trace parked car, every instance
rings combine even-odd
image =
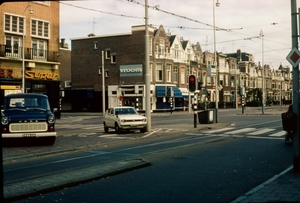
[[[42,94],[26,93],[22,93],[18,94],[12,94],[5,96],[4,101],[3,109],[1,109],[1,129],[3,141],[13,140],[11,141],[24,140],[31,141],[35,143],[40,143],[46,145],[53,145],[55,142],[57,134],[55,131],[55,116],[51,111],[47,96]]]
[[[120,107],[108,108],[104,115],[103,120],[104,127],[104,131],[107,132],[109,131],[109,128],[113,128],[118,133],[122,131],[123,130],[128,130],[139,129],[142,134],[146,131],[147,121],[146,117],[141,115],[136,111],[134,107],[127,106],[124,106]]]

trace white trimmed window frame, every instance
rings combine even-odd
[[[50,39],[50,23],[51,22],[38,19],[32,18],[31,21],[31,36],[33,37],[46,39]]]
[[[24,17],[22,16],[12,14],[8,13],[4,13],[4,20],[3,29],[5,33],[18,34],[24,35],[23,34],[23,32],[26,33],[25,30],[26,27],[25,22],[26,24]]]

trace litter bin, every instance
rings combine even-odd
[[[198,119],[200,124],[210,124],[214,122],[214,110],[204,110],[206,111],[202,111],[198,112]]]

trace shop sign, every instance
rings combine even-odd
[[[56,72],[44,70],[26,70],[25,74],[25,78],[28,79],[47,80],[58,80],[59,78],[59,74],[55,71]],[[21,72],[19,68],[0,68],[0,78],[13,78],[17,79],[22,78],[22,70]]]
[[[46,72],[30,71],[26,71],[26,78],[31,79],[47,80],[58,80],[58,76],[60,76],[56,73]]]
[[[142,64],[134,64],[130,65],[120,65],[120,77],[133,76],[142,76],[143,71],[143,67]]]

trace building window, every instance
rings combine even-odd
[[[45,40],[33,39],[32,42],[32,54],[34,59],[38,59],[45,60],[47,57],[47,41]]]
[[[163,81],[163,71],[162,64],[156,64],[156,81]]]
[[[186,75],[184,70],[181,70],[180,76],[181,78],[181,84],[186,84]]]
[[[152,38],[150,38],[149,41],[149,55],[152,56]]]
[[[107,79],[109,76],[109,69],[104,69],[105,75],[104,75]],[[102,69],[100,66],[98,70],[98,75],[102,75]]]
[[[110,59],[111,55],[111,54],[110,50],[105,50],[105,59]]]
[[[21,48],[20,45],[22,42],[22,38],[17,36],[11,36],[7,35],[6,37],[5,35],[5,48],[6,56],[14,57],[19,58],[22,56]]]
[[[116,62],[116,54],[114,53],[112,54],[111,55],[111,64],[115,64]]]
[[[98,49],[98,42],[96,41],[94,41],[94,48],[95,50]]]
[[[15,16],[7,14],[5,14],[5,31],[8,32],[14,33],[23,34],[24,30],[24,19],[23,17]]]
[[[167,73],[167,82],[171,82],[171,76],[172,78],[171,73],[171,66],[172,68],[171,64],[167,64],[167,71],[166,69]]]
[[[152,72],[153,70],[153,65],[151,62],[149,69],[150,79],[151,83],[153,80],[153,76],[152,78],[153,74]]]
[[[49,22],[45,21],[35,20],[37,19],[32,19],[31,22],[31,35],[37,37],[49,38]]]
[[[164,56],[165,54],[165,41],[162,39],[160,39],[159,50],[159,55],[160,55]]]
[[[178,67],[176,66],[174,67],[173,68],[173,79],[176,84],[178,81]]]

